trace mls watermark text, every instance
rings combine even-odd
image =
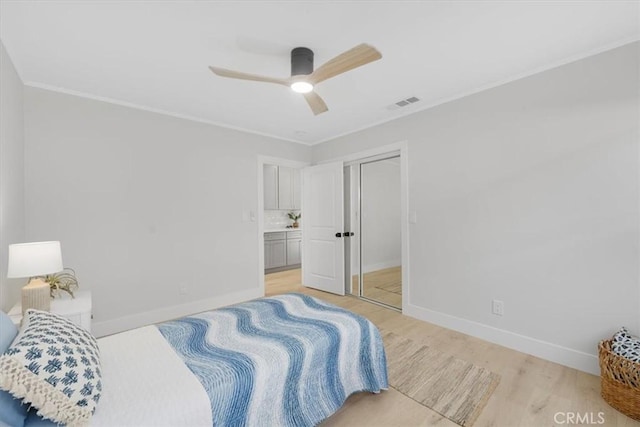
[[[559,425],[601,425],[605,424],[604,412],[557,412],[554,415],[554,422]]]

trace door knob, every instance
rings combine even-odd
[[[335,237],[339,238],[342,237],[342,233],[339,232],[335,234]]]

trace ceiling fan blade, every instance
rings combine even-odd
[[[353,69],[383,58],[381,54],[375,47],[363,43],[333,58],[318,68],[310,75],[308,80],[313,84],[317,84],[325,80]]]
[[[329,111],[323,99],[316,93],[312,91],[313,92],[304,93],[303,95],[310,107],[314,114],[314,115],[318,115],[327,111]]]
[[[282,79],[263,76],[240,72],[235,71],[217,67],[209,66],[210,70],[215,74],[219,76],[224,77],[246,80],[279,84],[289,86],[289,79]]]

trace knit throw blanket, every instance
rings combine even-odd
[[[359,391],[378,392],[388,387],[385,351],[378,329],[365,318],[315,298],[300,294],[286,294],[274,297],[255,300],[157,325],[160,331],[204,387],[210,399],[213,421],[215,426],[252,426],[256,425],[289,426],[313,426],[328,417],[340,408],[349,395]]]

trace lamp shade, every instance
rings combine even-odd
[[[7,278],[18,278],[40,276],[55,273],[63,270],[60,241],[50,241],[48,242],[38,242],[15,244],[9,245]]]

